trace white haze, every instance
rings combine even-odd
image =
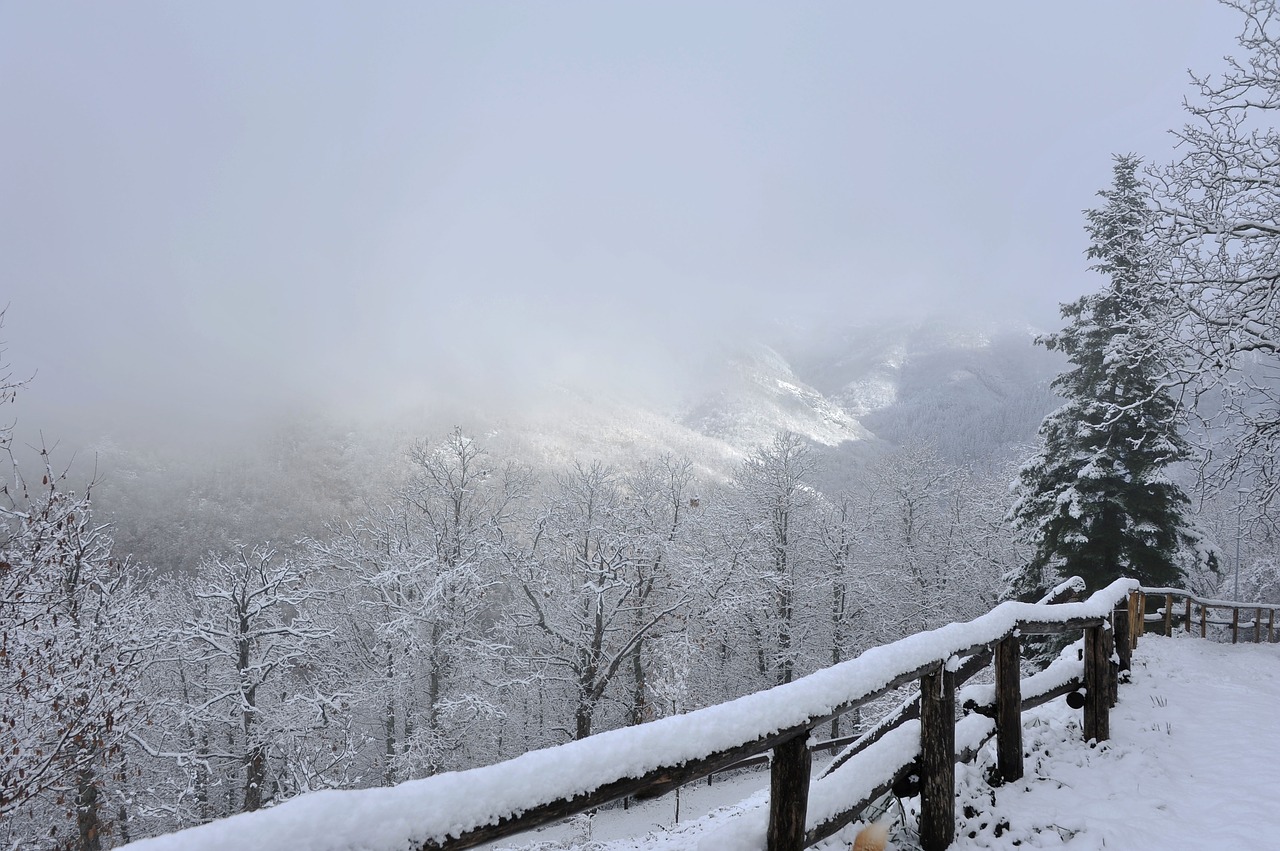
[[[1080,212],[1109,179],[1113,151],[1167,154],[1190,69],[1215,70],[1238,30],[1232,11],[1200,0],[1095,0],[1047,5],[1010,0],[986,3],[446,3],[0,4],[0,304],[9,304],[2,336],[17,374],[40,373],[18,404],[20,427],[88,437],[108,432],[169,436],[202,425],[234,431],[281,407],[309,406],[350,416],[434,405],[518,406],[551,380],[653,394],[680,392],[728,339],[753,337],[772,323],[861,322],[896,313],[974,312],[1054,323],[1056,305],[1097,285],[1085,268]]]

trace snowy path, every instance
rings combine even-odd
[[[996,791],[997,811],[1013,828],[1005,839],[1021,834],[1020,825],[1056,826],[1060,831],[1026,837],[1021,847],[1066,847],[1076,849],[1280,848],[1280,799],[1276,774],[1280,766],[1280,645],[1223,645],[1188,637],[1147,636],[1142,639],[1135,655],[1132,682],[1123,686],[1111,719],[1112,739],[1106,747],[1092,750],[1068,739],[1057,748],[1047,748],[1054,735],[1036,735],[1046,746],[1027,767],[1031,782]],[[1002,848],[1014,846],[981,834],[972,841],[963,836],[956,848]]]
[[[1214,848],[1280,849],[1280,645],[1221,645],[1189,637],[1146,636],[1137,649],[1131,683],[1123,685],[1111,717],[1112,741],[1093,749],[1080,740],[1079,713],[1069,709],[1061,699],[1025,715],[1026,779],[992,791],[982,777],[994,754],[984,754],[982,765],[957,768],[961,811],[967,803],[975,814],[960,821],[955,849],[1069,848],[1075,851]],[[580,832],[575,841],[559,831],[530,835],[500,847],[615,851],[708,851],[714,844],[717,827],[733,816],[734,806],[669,831],[658,811],[672,805],[667,799],[643,813],[603,812],[596,817],[591,841]],[[912,831],[896,830],[894,848],[918,848]],[[848,848],[848,834],[815,847],[829,851]],[[744,793],[766,781],[740,779]],[[753,801],[759,807],[763,791]]]

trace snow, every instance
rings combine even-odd
[[[1065,848],[1074,851],[1165,851],[1184,848],[1271,848],[1280,834],[1280,818],[1267,772],[1280,758],[1280,644],[1220,644],[1179,634],[1172,638],[1144,635],[1135,651],[1130,683],[1123,684],[1111,716],[1111,740],[1096,746],[1082,740],[1079,711],[1071,710],[1061,698],[1024,714],[1025,778],[992,790],[985,780],[986,769],[995,762],[994,744],[988,743],[975,764],[957,767],[957,839],[951,848],[1020,851],[1030,848]],[[634,837],[590,844],[523,837],[498,847],[547,851],[704,851],[711,849],[762,849],[765,790],[740,803],[677,826],[648,824]],[[910,827],[905,833],[895,807],[882,817],[895,834],[890,849],[919,847],[913,824],[917,800],[904,801]],[[957,747],[981,734],[987,719],[971,714],[957,731]],[[886,740],[901,737],[898,747],[910,749],[919,726],[911,721],[874,746],[892,751]],[[823,851],[846,851],[858,823],[814,847]],[[815,781],[810,808],[822,808],[822,784]],[[610,811],[597,817],[597,825],[615,816]],[[758,784],[767,788],[768,774],[760,773]]]
[[[249,851],[294,847],[317,851],[394,851],[427,841],[437,841],[562,798],[570,798],[623,778],[639,776],[663,766],[679,765],[827,716],[837,707],[879,691],[899,676],[1010,634],[1020,620],[1060,621],[1105,615],[1138,584],[1132,580],[1118,580],[1083,602],[1048,606],[1009,602],[970,622],[950,625],[869,650],[859,657],[782,686],[697,711],[529,753],[498,765],[439,775],[382,789],[322,791],[299,796],[278,806],[126,846],[134,851],[197,851],[232,848]]]

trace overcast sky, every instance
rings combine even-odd
[[[1188,69],[1213,72],[1235,47],[1236,14],[1207,0],[1134,0],[882,2],[29,3],[0,1],[0,305],[7,302],[7,357],[19,373],[40,371],[20,416],[105,418],[108,407],[162,424],[305,397],[355,407],[487,385],[500,394],[539,377],[616,369],[633,378],[680,363],[680,350],[774,319],[862,321],[881,312],[970,309],[1053,323],[1056,305],[1099,284],[1085,269],[1081,211],[1109,181],[1112,153],[1133,151],[1157,162],[1171,157],[1167,129],[1181,124]]]

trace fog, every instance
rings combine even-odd
[[[1232,11],[1201,0],[1095,0],[1047,5],[1009,2],[807,3],[0,4],[0,304],[8,304],[2,336],[16,376],[37,375],[16,406],[20,426],[57,434],[175,434],[203,424],[234,431],[279,408],[309,406],[350,415],[391,413],[418,405],[518,405],[549,380],[652,393],[678,389],[724,340],[761,334],[773,323],[863,322],[905,313],[1003,315],[1052,326],[1057,304],[1098,286],[1083,257],[1082,211],[1109,180],[1113,152],[1167,159],[1190,69],[1216,71],[1239,27]]]

